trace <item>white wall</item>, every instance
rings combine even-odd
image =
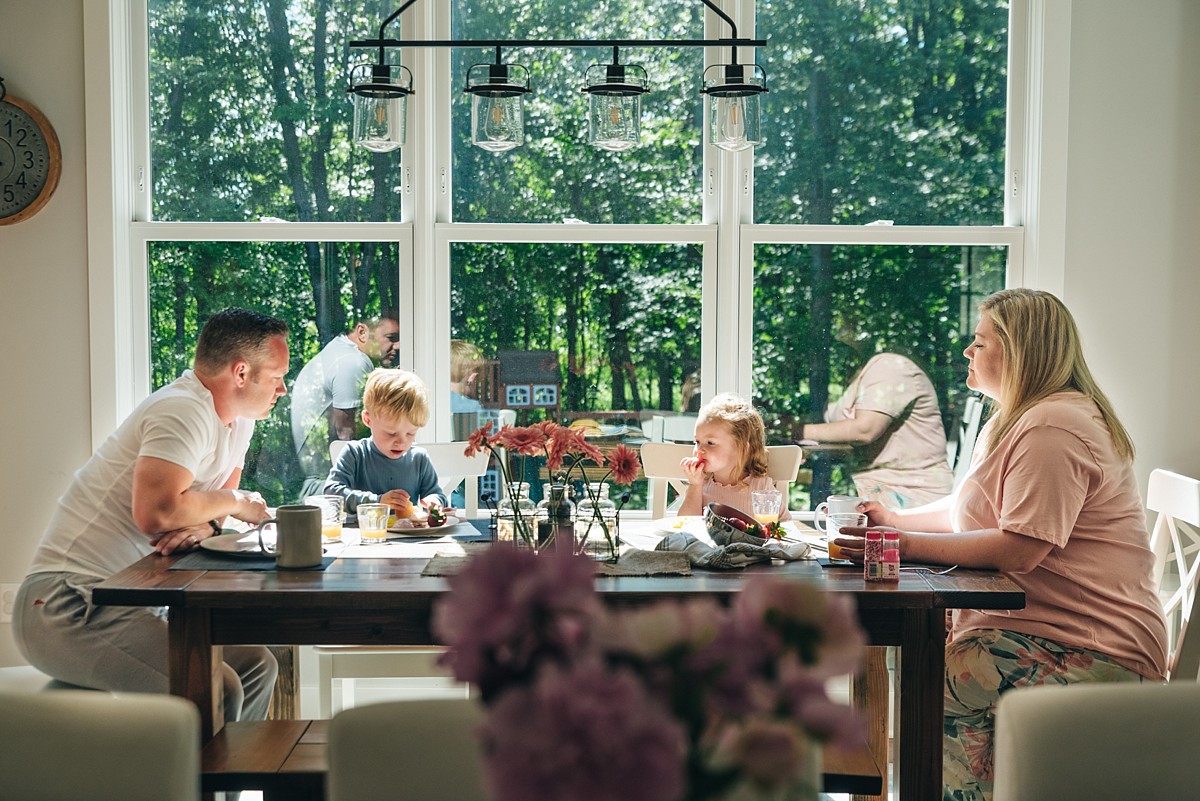
[[[1200,121],[1200,54],[1194,44],[1200,37],[1200,3],[1191,0],[1077,0],[1073,4],[1071,50],[1066,247],[1064,299],[1078,318],[1090,364],[1138,446],[1137,470],[1143,488],[1151,468],[1163,467],[1200,477],[1200,148],[1196,147]]]
[[[1142,481],[1156,465],[1200,476],[1200,428],[1191,417],[1200,395],[1200,312],[1200,150],[1194,146],[1200,122],[1200,54],[1190,43],[1200,39],[1200,3],[1190,0],[1077,0],[1072,7],[1065,295],[1082,328],[1091,363],[1139,445],[1138,471]],[[19,582],[57,495],[90,452],[84,132],[82,3],[86,0],[6,0],[0,30],[0,71],[10,91],[35,103],[57,128],[64,154],[64,172],[57,194],[39,215],[19,225],[0,228],[0,341],[7,343],[0,368],[7,388],[0,396],[0,419],[8,420],[0,485],[17,497],[18,523],[0,530],[0,582]],[[7,626],[0,626],[0,665],[19,661]]]
[[[90,455],[89,362],[85,192],[82,0],[4,0],[0,20],[0,71],[9,92],[33,103],[46,115],[58,134],[63,154],[63,173],[56,193],[40,213],[20,224],[0,227],[0,341],[4,342],[0,365],[5,388],[0,394],[0,418],[7,421],[0,463],[0,484],[7,494],[5,522],[0,532],[0,583],[20,582],[55,502],[72,474]],[[0,626],[0,665],[20,663],[7,623]]]

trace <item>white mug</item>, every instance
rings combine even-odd
[[[833,515],[858,513],[857,507],[864,502],[863,498],[857,496],[839,495],[830,495],[825,502],[818,505],[814,512],[814,527],[828,535],[829,527],[828,518]],[[823,526],[822,517],[826,518]]]
[[[322,509],[316,506],[294,505],[278,507],[274,518],[265,520],[258,525],[257,531],[260,547],[264,554],[276,556],[276,565],[281,568],[308,568],[320,565],[322,558],[321,532],[322,526]],[[277,534],[274,545],[270,546],[263,538],[263,527],[275,522]]]

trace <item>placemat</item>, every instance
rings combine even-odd
[[[621,554],[619,561],[615,563],[595,562],[594,571],[596,575],[613,576],[666,576],[670,575],[685,576],[691,575],[691,567],[686,555],[682,553],[646,551],[636,549],[631,549]],[[422,576],[451,576],[461,571],[470,557],[469,552],[467,556],[455,556],[437,555],[431,558],[422,572]]]
[[[263,557],[228,556],[205,551],[194,551],[183,556],[167,569],[174,570],[226,570],[259,571],[278,570],[286,572],[291,571],[322,571],[334,562],[336,557],[325,557],[319,566],[308,568],[278,568],[274,559]]]

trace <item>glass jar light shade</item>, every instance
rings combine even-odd
[[[617,152],[627,150],[640,144],[641,96],[649,91],[646,71],[638,65],[625,65],[618,63],[618,52],[614,47],[614,63],[606,65],[593,65],[587,70],[585,86],[580,90],[589,96],[589,114],[588,143],[599,148]]]
[[[716,78],[705,78],[703,92],[707,95],[709,140],[712,145],[728,151],[740,151],[762,143],[760,97],[766,91],[765,76],[759,78],[760,70],[755,64],[747,77],[743,65],[729,65],[719,65],[723,74]]]
[[[353,121],[352,136],[355,143],[375,152],[387,152],[403,146],[406,140],[407,96],[412,93],[412,75],[404,66],[377,63],[372,65],[361,64],[355,67],[351,74],[351,84],[348,89],[353,103]]]
[[[355,94],[353,98],[354,109],[353,122],[353,138],[355,143],[375,152],[387,152],[403,146],[406,141],[406,115],[407,97],[379,97]]]
[[[480,148],[493,152],[503,152],[521,146],[524,141],[523,95],[498,96],[479,93],[472,96],[472,143]]]
[[[591,94],[589,102],[589,144],[603,149],[620,152],[640,145],[641,95],[628,96]]]

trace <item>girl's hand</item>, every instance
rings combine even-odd
[[[679,464],[684,473],[684,477],[688,480],[689,484],[699,486],[705,482],[706,465],[705,461],[697,457],[684,457]]]

